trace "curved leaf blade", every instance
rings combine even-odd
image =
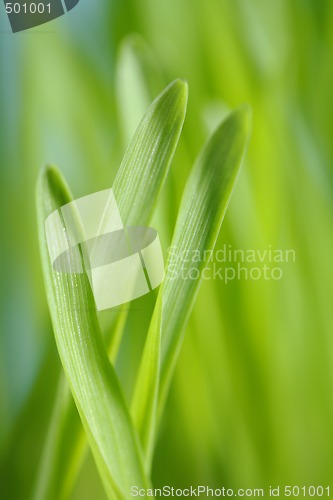
[[[100,474],[109,497],[119,499],[126,498],[126,494],[133,483],[146,487],[148,483],[143,470],[141,454],[129,414],[122,395],[116,375],[106,353],[98,323],[94,300],[86,274],[67,274],[54,271],[50,262],[47,249],[44,224],[47,216],[53,211],[71,200],[70,193],[59,173],[54,167],[48,167],[40,174],[37,190],[37,201],[39,236],[47,295],[58,350],[74,399],[89,440]]]
[[[196,162],[186,185],[172,242],[172,249],[178,255],[193,255],[195,251],[201,258],[191,262],[184,262],[169,255],[165,279],[160,289],[145,347],[131,410],[134,422],[138,430],[145,453],[148,469],[152,456],[156,413],[161,414],[184,334],[184,329],[198,290],[200,279],[183,279],[193,268],[199,275],[204,263],[203,255],[214,248],[239,172],[248,142],[250,126],[250,113],[248,108],[243,107],[230,114],[221,124],[206,145]]]
[[[116,177],[113,188],[124,220],[127,224],[137,222],[142,225],[148,224],[152,216],[156,202],[171,163],[181,132],[186,112],[188,88],[186,83],[180,80],[176,80],[167,87],[155,100],[148,109],[135,134]],[[76,409],[68,396],[63,380],[61,378],[59,392],[65,396],[55,402],[54,415],[63,414],[62,427],[56,434],[50,426],[50,435],[43,454],[40,473],[36,486],[34,499],[38,500],[45,495],[59,499],[67,495],[70,490],[80,464],[79,458],[82,453],[82,434],[80,422],[76,418],[76,423],[66,424],[75,419]],[[114,359],[121,337],[122,328],[117,328],[117,332],[110,339],[109,351]],[[58,471],[59,460],[63,461],[63,454],[68,462],[67,470],[63,463]],[[123,324],[127,311],[122,311],[119,320]],[[66,437],[68,426],[72,435],[70,443]],[[59,481],[58,475],[66,470],[66,477]],[[59,440],[66,440],[66,454]],[[131,210],[136,199],[136,210],[134,214]],[[146,177],[146,184],[138,181]],[[149,197],[149,203],[147,203],[147,192]]]

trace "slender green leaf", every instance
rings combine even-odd
[[[50,213],[71,200],[71,196],[56,168],[48,167],[41,173],[38,184],[37,199],[39,233],[43,267],[48,300],[55,336],[60,357],[77,407],[91,446],[103,483],[110,498],[126,498],[126,493],[133,483],[147,486],[148,482],[143,472],[140,452],[135,433],[114,371],[107,357],[98,323],[94,300],[86,274],[75,274],[59,273],[53,270],[47,252],[44,223],[46,218]]]
[[[181,80],[175,80],[153,102],[148,109],[134,135],[118,171],[113,185],[113,189],[124,225],[147,225],[151,220],[158,197],[168,172],[181,132],[186,114],[188,90],[187,83]],[[118,327],[115,332],[119,334],[112,337],[109,349],[111,358],[115,358],[120,341],[123,329]],[[120,324],[124,323],[123,318],[120,318]]]
[[[139,432],[149,466],[151,461],[156,413],[157,409],[161,413],[184,333],[184,327],[191,310],[200,281],[200,273],[204,264],[204,253],[213,249],[236,181],[249,136],[250,118],[249,108],[241,108],[228,116],[211,138],[199,157],[187,182],[174,234],[164,282],[160,289],[143,356],[132,406],[132,415]],[[189,262],[181,258],[182,254],[192,256],[197,257]]]
[[[37,479],[33,493],[34,500],[43,500],[46,498],[50,499],[64,500],[68,498],[71,492],[79,469],[84,459],[87,448],[87,444],[83,427],[76,407],[66,379],[63,372],[58,380],[57,396],[54,402],[51,420],[49,424],[48,431],[40,461]]]
[[[151,463],[156,423],[156,413],[159,387],[160,367],[161,326],[162,310],[161,304],[163,296],[159,293],[152,318],[139,370],[131,407],[131,413],[134,424],[139,433],[140,441],[146,456],[145,465],[148,473]]]
[[[140,121],[145,111],[153,99],[164,86],[163,82],[154,53],[141,36],[137,34],[131,34],[122,41],[116,66],[116,97],[120,123],[124,138],[127,144],[131,140]]]
[[[135,134],[121,164],[113,186],[114,193],[124,222],[128,225],[143,224],[150,220],[160,191],[168,171],[175,149],[177,145],[184,121],[187,103],[187,83],[181,80],[176,80],[168,86],[152,104],[148,109]]]
[[[152,215],[155,203],[171,162],[180,134],[185,116],[187,100],[187,85],[183,82],[178,80],[171,84],[151,105],[141,123],[131,143],[116,177],[113,189],[125,223],[134,223],[147,224]],[[82,454],[82,433],[80,421],[76,417],[76,410],[66,389],[67,382],[60,380],[59,393],[63,395],[58,398],[55,404],[53,421],[59,414],[63,416],[56,432],[51,424],[49,435],[42,458],[40,472],[35,493],[35,499],[47,497],[52,498],[66,498],[75,478]],[[116,334],[111,337],[110,354],[115,357],[120,340],[127,311],[122,311],[118,322],[122,327],[117,329]],[[135,212],[131,211],[135,205]]]
[[[2,498],[10,498],[15,499],[28,498],[27,492],[31,491],[36,470],[36,463],[43,448],[45,437],[49,425],[47,419],[53,407],[59,372],[61,368],[57,354],[56,348],[53,344],[46,354],[33,388],[14,425],[4,450],[0,455],[0,488]],[[26,462],[26,457],[30,458]]]

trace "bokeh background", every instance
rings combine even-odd
[[[0,162],[1,251],[0,426],[1,488],[4,499],[29,499],[39,470],[38,466],[51,415],[60,368],[44,294],[36,230],[34,191],[39,168],[51,161],[62,170],[76,197],[110,187],[124,150],[147,104],[175,77],[188,79],[190,95],[185,127],[154,222],[167,253],[183,187],[192,164],[202,144],[227,111],[248,102],[253,110],[253,132],[248,154],[223,226],[217,248],[229,245],[241,249],[294,249],[297,262],[282,264],[282,280],[214,280],[203,282],[188,328],[161,428],[153,466],[153,485],[185,486],[203,484],[213,487],[249,488],[282,485],[332,485],[333,459],[333,185],[332,181],[333,149],[333,3],[329,0],[167,0],[101,0],[97,2],[82,1],[69,14],[36,29],[13,35],[1,5],[0,38]],[[117,367],[129,396],[151,307],[145,299],[133,303]],[[88,454],[71,499],[105,498],[93,461]],[[101,317],[102,324],[112,323],[112,311]]]

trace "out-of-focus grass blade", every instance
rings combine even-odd
[[[136,426],[139,432],[149,467],[152,453],[155,414],[157,410],[157,393],[158,397],[158,412],[161,413],[182,340],[186,321],[190,313],[200,281],[196,276],[200,276],[204,261],[204,253],[213,249],[233,190],[248,141],[250,124],[250,111],[244,107],[230,114],[213,135],[197,160],[186,186],[172,242],[172,252],[169,256],[165,279],[161,287],[144,351],[131,411]],[[195,256],[194,260],[181,259],[182,255]],[[160,364],[160,381],[158,389],[159,371]]]
[[[44,444],[45,435],[48,429],[48,418],[53,406],[59,372],[61,368],[57,355],[56,347],[52,345],[44,360],[39,374],[32,390],[17,420],[14,425],[4,450],[0,455],[0,489],[2,498],[28,498],[27,492],[31,491],[36,470],[36,464]]]
[[[135,433],[114,370],[107,357],[98,323],[94,300],[86,274],[70,274],[54,272],[48,254],[45,233],[45,220],[50,213],[71,200],[71,196],[56,168],[47,168],[40,175],[37,191],[37,204],[40,244],[47,296],[59,354],[74,398],[102,479],[109,498],[125,499],[132,484],[141,484],[144,488],[148,483],[143,471],[140,451]]]
[[[157,63],[155,59],[155,55],[149,46],[139,34],[132,34],[124,39],[121,45],[116,67],[116,103],[118,108],[119,120],[125,145],[129,143],[138,126],[145,111],[153,99],[160,91],[164,86]]]
[[[35,488],[33,492],[33,499],[38,500],[51,499],[64,500],[70,497],[76,478],[77,473],[85,457],[87,448],[87,444],[83,427],[76,407],[66,379],[64,373],[58,380],[57,394],[54,402],[52,414],[42,454],[40,458],[37,478],[35,478]]]
[[[116,177],[113,188],[125,224],[148,224],[153,212],[154,206],[170,165],[181,131],[185,116],[187,101],[187,85],[179,80],[169,85],[161,95],[152,103],[142,121],[131,143]],[[65,387],[67,383],[60,379],[59,393],[64,395],[56,400],[54,411],[54,415],[62,414],[62,426],[55,432],[51,424],[49,436],[42,458],[40,471],[35,490],[35,499],[42,499],[46,495],[53,495],[58,500],[66,496],[70,490],[76,475],[74,466],[79,467],[81,450],[82,436],[81,425],[75,414],[76,410]],[[118,328],[116,334],[111,336],[110,354],[115,357],[121,336],[122,328]],[[123,316],[127,314],[124,310],[119,319],[120,324],[124,323]],[[136,212],[131,210],[136,203]],[[140,182],[144,176],[146,183]]]

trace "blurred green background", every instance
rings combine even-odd
[[[50,162],[60,167],[77,197],[111,186],[124,150],[147,104],[174,78],[188,79],[190,95],[185,127],[154,222],[166,254],[185,181],[198,150],[226,111],[246,102],[253,108],[253,131],[249,151],[216,248],[229,244],[238,249],[295,249],[296,262],[282,264],[282,280],[211,280],[203,282],[188,328],[161,428],[153,468],[153,485],[185,486],[203,484],[213,487],[249,488],[282,485],[331,485],[333,462],[333,202],[332,164],[333,156],[333,3],[329,0],[167,0],[107,0],[87,3],[82,0],[74,10],[59,19],[34,30],[12,35],[2,5],[0,28],[0,168],[1,242],[0,437],[1,489],[4,499],[30,498],[51,414],[60,369],[44,293],[37,240],[34,193],[39,167]],[[151,305],[146,298],[133,303],[117,369],[130,392]],[[92,459],[88,456],[71,499],[105,498]],[[112,311],[100,317],[103,324],[112,321]]]

